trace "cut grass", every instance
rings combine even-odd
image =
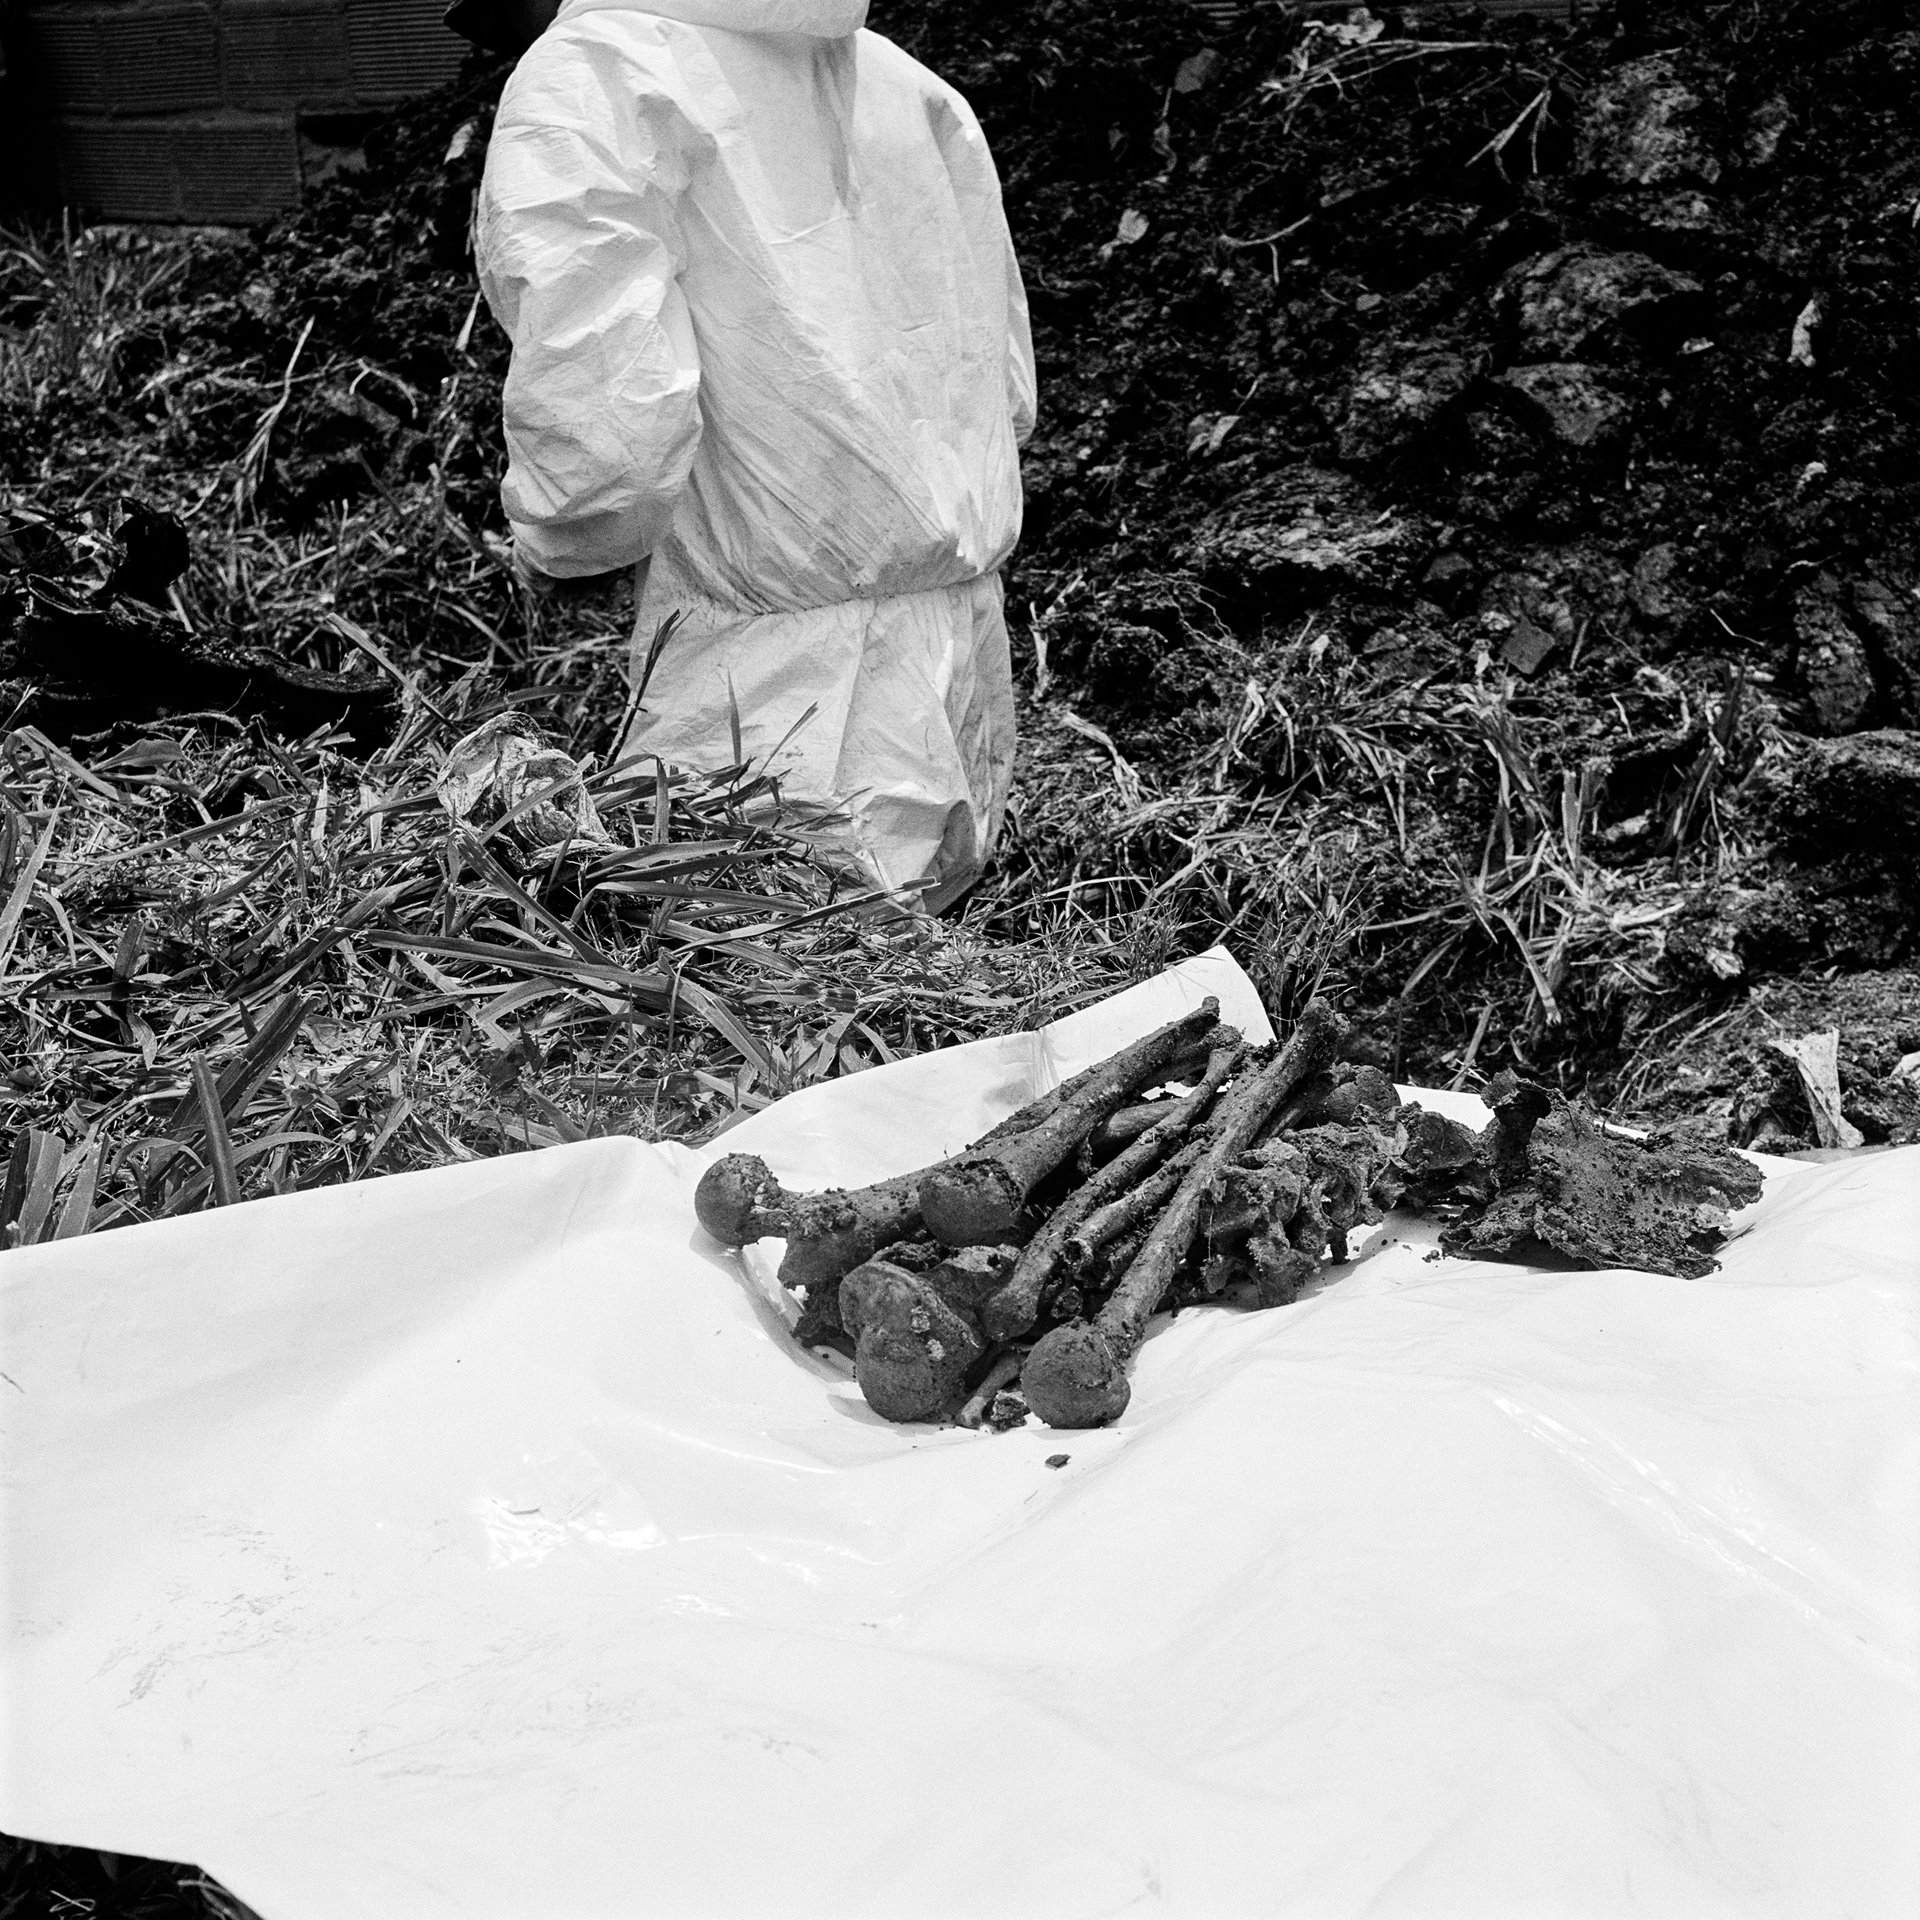
[[[971,927],[888,913],[810,853],[767,782],[746,767],[699,777],[644,761],[584,773],[606,839],[541,842],[518,830],[537,810],[454,816],[442,796],[445,727],[417,699],[392,746],[363,760],[327,732],[293,743],[212,719],[156,727],[90,763],[26,727],[0,744],[0,801],[8,907],[0,1023],[21,1193],[4,1210],[13,1243],[189,1211],[208,1204],[612,1132],[700,1139],[799,1085],[1043,1017],[1131,975],[1127,951],[1058,930],[991,950]],[[443,693],[449,721],[463,730],[486,716],[472,679]]]
[[[336,727],[291,740],[226,713],[183,715],[61,743],[34,724],[36,689],[18,685],[0,748],[0,1099],[13,1140],[0,1231],[14,1245],[295,1189],[615,1132],[700,1140],[797,1086],[1045,1018],[1125,982],[1152,955],[1096,930],[1072,904],[1035,910],[1027,935],[983,937],[984,912],[937,924],[861,894],[811,851],[800,819],[759,771],[608,763],[629,704],[627,586],[533,597],[520,584],[459,471],[497,397],[497,346],[417,401],[405,451],[337,499],[295,509],[303,462],[345,395],[405,385],[302,320],[289,353],[241,360],[208,348],[199,279],[231,270],[230,242],[100,232],[10,240],[0,252],[0,414],[24,425],[0,481],[0,513],[50,527],[78,557],[70,588],[84,599],[107,577],[117,502],[140,498],[186,519],[193,560],[171,595],[173,618],[211,643],[235,640],[314,668],[376,672],[397,684],[402,718],[391,741],[369,752]],[[558,777],[509,802],[450,809],[449,753],[489,720],[557,755]],[[592,802],[605,838],[555,830],[576,790]]]

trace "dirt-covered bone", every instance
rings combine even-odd
[[[1156,1308],[1193,1243],[1203,1206],[1225,1174],[1256,1137],[1263,1125],[1302,1081],[1325,1068],[1335,1057],[1342,1029],[1332,1009],[1318,1000],[1310,1003],[1287,1042],[1267,1065],[1245,1079],[1221,1099],[1205,1130],[1206,1144],[1094,1322],[1055,1327],[1037,1342],[1022,1372],[1022,1388],[1030,1405],[1050,1426],[1095,1427],[1118,1417],[1131,1397],[1125,1371]]]
[[[1202,1291],[1215,1296],[1237,1281],[1252,1280],[1259,1288],[1262,1305],[1284,1304],[1318,1265],[1318,1255],[1295,1255],[1286,1231],[1308,1197],[1311,1175],[1302,1155],[1292,1145],[1278,1142],[1252,1149],[1225,1173],[1201,1216],[1208,1258],[1202,1272]]]
[[[969,1323],[977,1325],[982,1302],[1006,1282],[1018,1255],[1017,1247],[978,1247],[945,1251],[926,1241],[899,1241],[882,1248],[876,1257],[919,1277]],[[840,1277],[830,1276],[796,1284],[805,1297],[801,1315],[792,1332],[796,1343],[805,1346],[828,1345],[853,1355],[853,1340],[841,1318],[839,1300]]]
[[[1175,1149],[1212,1104],[1216,1094],[1245,1057],[1245,1046],[1236,1030],[1222,1026],[1214,1035],[1217,1043],[1198,1085],[1184,1097],[1160,1104],[1158,1121],[1082,1184],[1054,1212],[1021,1253],[1006,1284],[985,1302],[983,1324],[991,1338],[1011,1340],[1029,1331],[1039,1316],[1045,1293],[1061,1275],[1064,1251],[1074,1230],[1093,1213],[1132,1190],[1169,1153]]]
[[[1245,1258],[1262,1308],[1287,1305],[1297,1298],[1304,1285],[1318,1273],[1321,1264],[1318,1253],[1295,1243],[1293,1237],[1303,1216],[1298,1210],[1286,1229],[1268,1228],[1255,1232],[1248,1240]],[[1304,1217],[1317,1229],[1319,1222],[1309,1211]],[[1304,1204],[1311,1209],[1310,1195]]]
[[[1193,1084],[1203,1072],[1213,1047],[1209,1036],[1172,1059],[1158,1077],[1162,1090],[1123,1106],[1094,1128],[1080,1148],[1079,1160],[1082,1172],[1091,1171],[1145,1133],[1165,1116],[1168,1103]]]
[[[1077,1274],[1085,1273],[1105,1250],[1117,1249],[1124,1239],[1160,1210],[1177,1190],[1184,1177],[1205,1151],[1205,1141],[1188,1143],[1136,1186],[1088,1214],[1067,1236],[1062,1256]]]
[[[739,1247],[763,1238],[785,1237],[789,1244],[778,1273],[782,1285],[812,1288],[836,1279],[883,1248],[910,1238],[920,1230],[919,1186],[927,1170],[920,1169],[857,1189],[829,1189],[798,1194],[789,1193],[757,1154],[725,1154],[702,1174],[693,1199],[700,1226],[724,1245]],[[1018,1109],[966,1150],[968,1154],[1039,1124],[1090,1081],[1096,1066]]]
[[[1210,1044],[1170,1063],[1161,1077],[1165,1090],[1158,1095],[1121,1107],[1091,1132],[1080,1150],[1084,1171],[1102,1164],[1165,1118],[1169,1104],[1191,1086],[1204,1071],[1212,1050]]]
[[[1336,1263],[1348,1258],[1348,1236],[1361,1225],[1378,1223],[1384,1213],[1373,1192],[1375,1174],[1387,1155],[1381,1138],[1366,1126],[1346,1127],[1328,1125],[1300,1131],[1290,1142],[1308,1167],[1307,1191],[1325,1223],[1327,1252]]]
[[[1480,1135],[1399,1098],[1379,1069],[1332,1060],[1340,1023],[1316,1002],[1282,1052],[1251,1073],[1240,1037],[1214,1020],[1197,1086],[1126,1109],[1151,1121],[1094,1170],[1077,1150],[1132,1091],[1170,1071],[1149,1043],[1193,1049],[1175,1026],[1090,1069],[938,1168],[853,1193],[790,1195],[752,1156],[728,1156],[703,1183],[703,1219],[734,1234],[785,1230],[790,1242],[781,1277],[806,1296],[796,1338],[849,1351],[869,1403],[886,1418],[1006,1425],[1029,1407],[1053,1425],[1098,1425],[1125,1410],[1128,1364],[1158,1306],[1202,1302],[1245,1285],[1265,1308],[1292,1302],[1327,1262],[1347,1259],[1350,1233],[1402,1202],[1455,1223],[1442,1243],[1457,1254],[1634,1266],[1683,1275],[1709,1270],[1728,1212],[1758,1191],[1758,1175],[1738,1156],[1678,1139],[1641,1143],[1611,1136],[1548,1090],[1499,1074],[1482,1095],[1493,1116]],[[1041,1220],[1029,1243],[941,1245],[930,1237],[920,1194],[938,1175],[1011,1163],[1028,1178],[1015,1227]],[[1023,1354],[1023,1340],[1045,1321],[1056,1323]],[[1005,1389],[1018,1371],[1019,1405]]]
[[[1348,1257],[1347,1237],[1357,1226],[1378,1221],[1399,1184],[1380,1180],[1399,1135],[1364,1122],[1353,1126],[1323,1125],[1280,1136],[1270,1134],[1226,1171],[1203,1211],[1202,1226],[1208,1256],[1201,1273],[1201,1293],[1215,1295],[1237,1281],[1252,1281],[1263,1307],[1289,1303],[1329,1255],[1336,1263]]]
[[[1143,1102],[1122,1108],[1093,1130],[1082,1148],[1090,1161],[1097,1164],[1128,1146],[1164,1118],[1168,1102],[1163,1099]]]
[[[978,1331],[941,1293],[930,1278],[883,1260],[872,1258],[845,1275],[838,1284],[839,1311],[846,1330],[855,1342],[855,1377],[870,1408],[892,1422],[931,1420],[953,1411],[962,1396],[968,1373],[988,1350]]]
[[[1551,1112],[1553,1097],[1545,1088],[1522,1081],[1508,1069],[1496,1075],[1481,1092],[1481,1101],[1491,1109],[1494,1117],[1480,1137],[1479,1156],[1489,1169],[1497,1191],[1525,1173],[1529,1141],[1537,1123]]]
[[[1209,996],[1198,1009],[1113,1055],[1082,1078],[1082,1083],[1034,1127],[986,1143],[923,1174],[919,1187],[920,1214],[930,1234],[948,1245],[995,1244],[1023,1239],[1023,1213],[1031,1192],[1072,1156],[1088,1135],[1136,1090],[1164,1074],[1170,1062],[1218,1025],[1218,1001]]]
[[[761,1238],[785,1236],[795,1196],[788,1194],[760,1156],[729,1152],[707,1169],[696,1186],[694,1205],[699,1224],[712,1238],[729,1247],[741,1247]]]
[[[785,1237],[789,1245],[780,1269],[781,1284],[790,1287],[813,1286],[839,1277],[881,1249],[919,1230],[918,1175],[901,1176],[856,1190],[833,1189],[799,1194],[789,1193],[756,1154],[728,1154],[706,1170],[696,1188],[694,1207],[702,1228],[725,1245],[740,1246],[761,1238]]]
[[[840,1279],[826,1279],[799,1290],[802,1301],[800,1316],[791,1330],[794,1343],[803,1348],[827,1347],[841,1352],[851,1359],[855,1344],[841,1322],[839,1307]]]
[[[1278,1133],[1325,1124],[1351,1125],[1358,1119],[1389,1122],[1400,1106],[1398,1093],[1389,1077],[1377,1067],[1353,1062],[1340,1062],[1299,1090],[1269,1124],[1268,1133]]]
[[[958,1425],[976,1428],[995,1423],[990,1420],[997,1400],[1003,1397],[1003,1392],[1019,1375],[1025,1356],[1021,1349],[1010,1347],[1002,1351],[992,1362],[956,1416]]]
[[[971,1246],[943,1250],[941,1258],[926,1270],[926,1279],[954,1309],[973,1321],[982,1321],[984,1307],[1004,1289],[1014,1271],[1023,1250],[1013,1245]]]

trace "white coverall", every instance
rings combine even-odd
[[[852,824],[827,835],[878,880],[942,904],[976,876],[1001,827],[1014,754],[1014,716],[999,567],[1020,531],[1019,446],[1033,425],[1034,377],[1026,301],[985,139],[963,97],[862,22],[867,0],[569,0],[508,82],[490,145],[476,231],[482,287],[514,345],[504,407],[510,462],[502,496],[520,556],[538,572],[570,578],[646,562],[635,639],[636,667],[662,618],[677,608],[689,617],[661,655],[625,749],[707,769],[732,764],[734,712],[747,759],[770,761],[790,799],[841,803]]]

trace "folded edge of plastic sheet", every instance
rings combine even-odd
[[[1156,1907],[1176,1914],[1878,1916],[1920,1911],[1916,1686],[1916,1150],[1769,1169],[1768,1188],[1709,1279],[1543,1271],[1438,1258],[1429,1231],[1396,1218],[1310,1298],[1272,1312],[1189,1311],[1159,1325],[1136,1361],[1133,1404],[1114,1430],[986,1435],[876,1421],[841,1371],[791,1348],[765,1286],[700,1236],[689,1205],[702,1154],[603,1140],[14,1252],[1,1262],[8,1684],[0,1829],[199,1862],[272,1920],[506,1920],[555,1913],[1095,1916]],[[920,1163],[1211,988],[1258,1033],[1258,1003],[1230,960],[1214,954],[1047,1030],[901,1063],[789,1098],[726,1136],[795,1180],[857,1181]]]

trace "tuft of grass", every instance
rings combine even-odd
[[[810,849],[803,818],[754,766],[693,770],[613,758],[630,706],[628,585],[534,596],[512,574],[492,492],[501,350],[460,273],[429,277],[418,299],[444,308],[451,371],[433,388],[358,349],[327,316],[274,301],[274,252],[227,240],[93,230],[0,243],[0,424],[0,516],[54,532],[77,558],[67,589],[85,599],[112,570],[118,503],[134,499],[179,513],[192,547],[169,613],[209,649],[260,649],[298,666],[384,677],[400,700],[398,732],[372,750],[335,727],[288,740],[231,713],[182,714],[68,739],[40,687],[10,683],[0,736],[0,1241],[23,1244],[305,1187],[615,1133],[702,1140],[792,1089],[912,1053],[1040,1021],[1137,976],[1156,956],[1137,941],[1092,938],[1072,913],[1041,919],[1029,938],[970,913],[938,924],[865,894]],[[459,742],[488,726],[522,739],[551,777],[460,805]],[[564,825],[583,796],[600,831]]]
[[[522,798],[459,812],[452,737],[512,709],[482,677],[466,677],[431,706],[416,693],[393,743],[363,759],[334,731],[287,743],[218,716],[150,728],[117,749],[83,758],[29,726],[0,737],[0,1103],[11,1109],[15,1140],[0,1229],[14,1245],[309,1186],[613,1132],[701,1139],[797,1087],[957,1040],[1038,1021],[1131,975],[1139,955],[1091,951],[1079,931],[991,947],[974,922],[935,924],[854,888],[812,850],[772,783],[750,766],[697,775],[649,761],[572,764]],[[570,787],[590,799],[601,835],[547,837]]]

